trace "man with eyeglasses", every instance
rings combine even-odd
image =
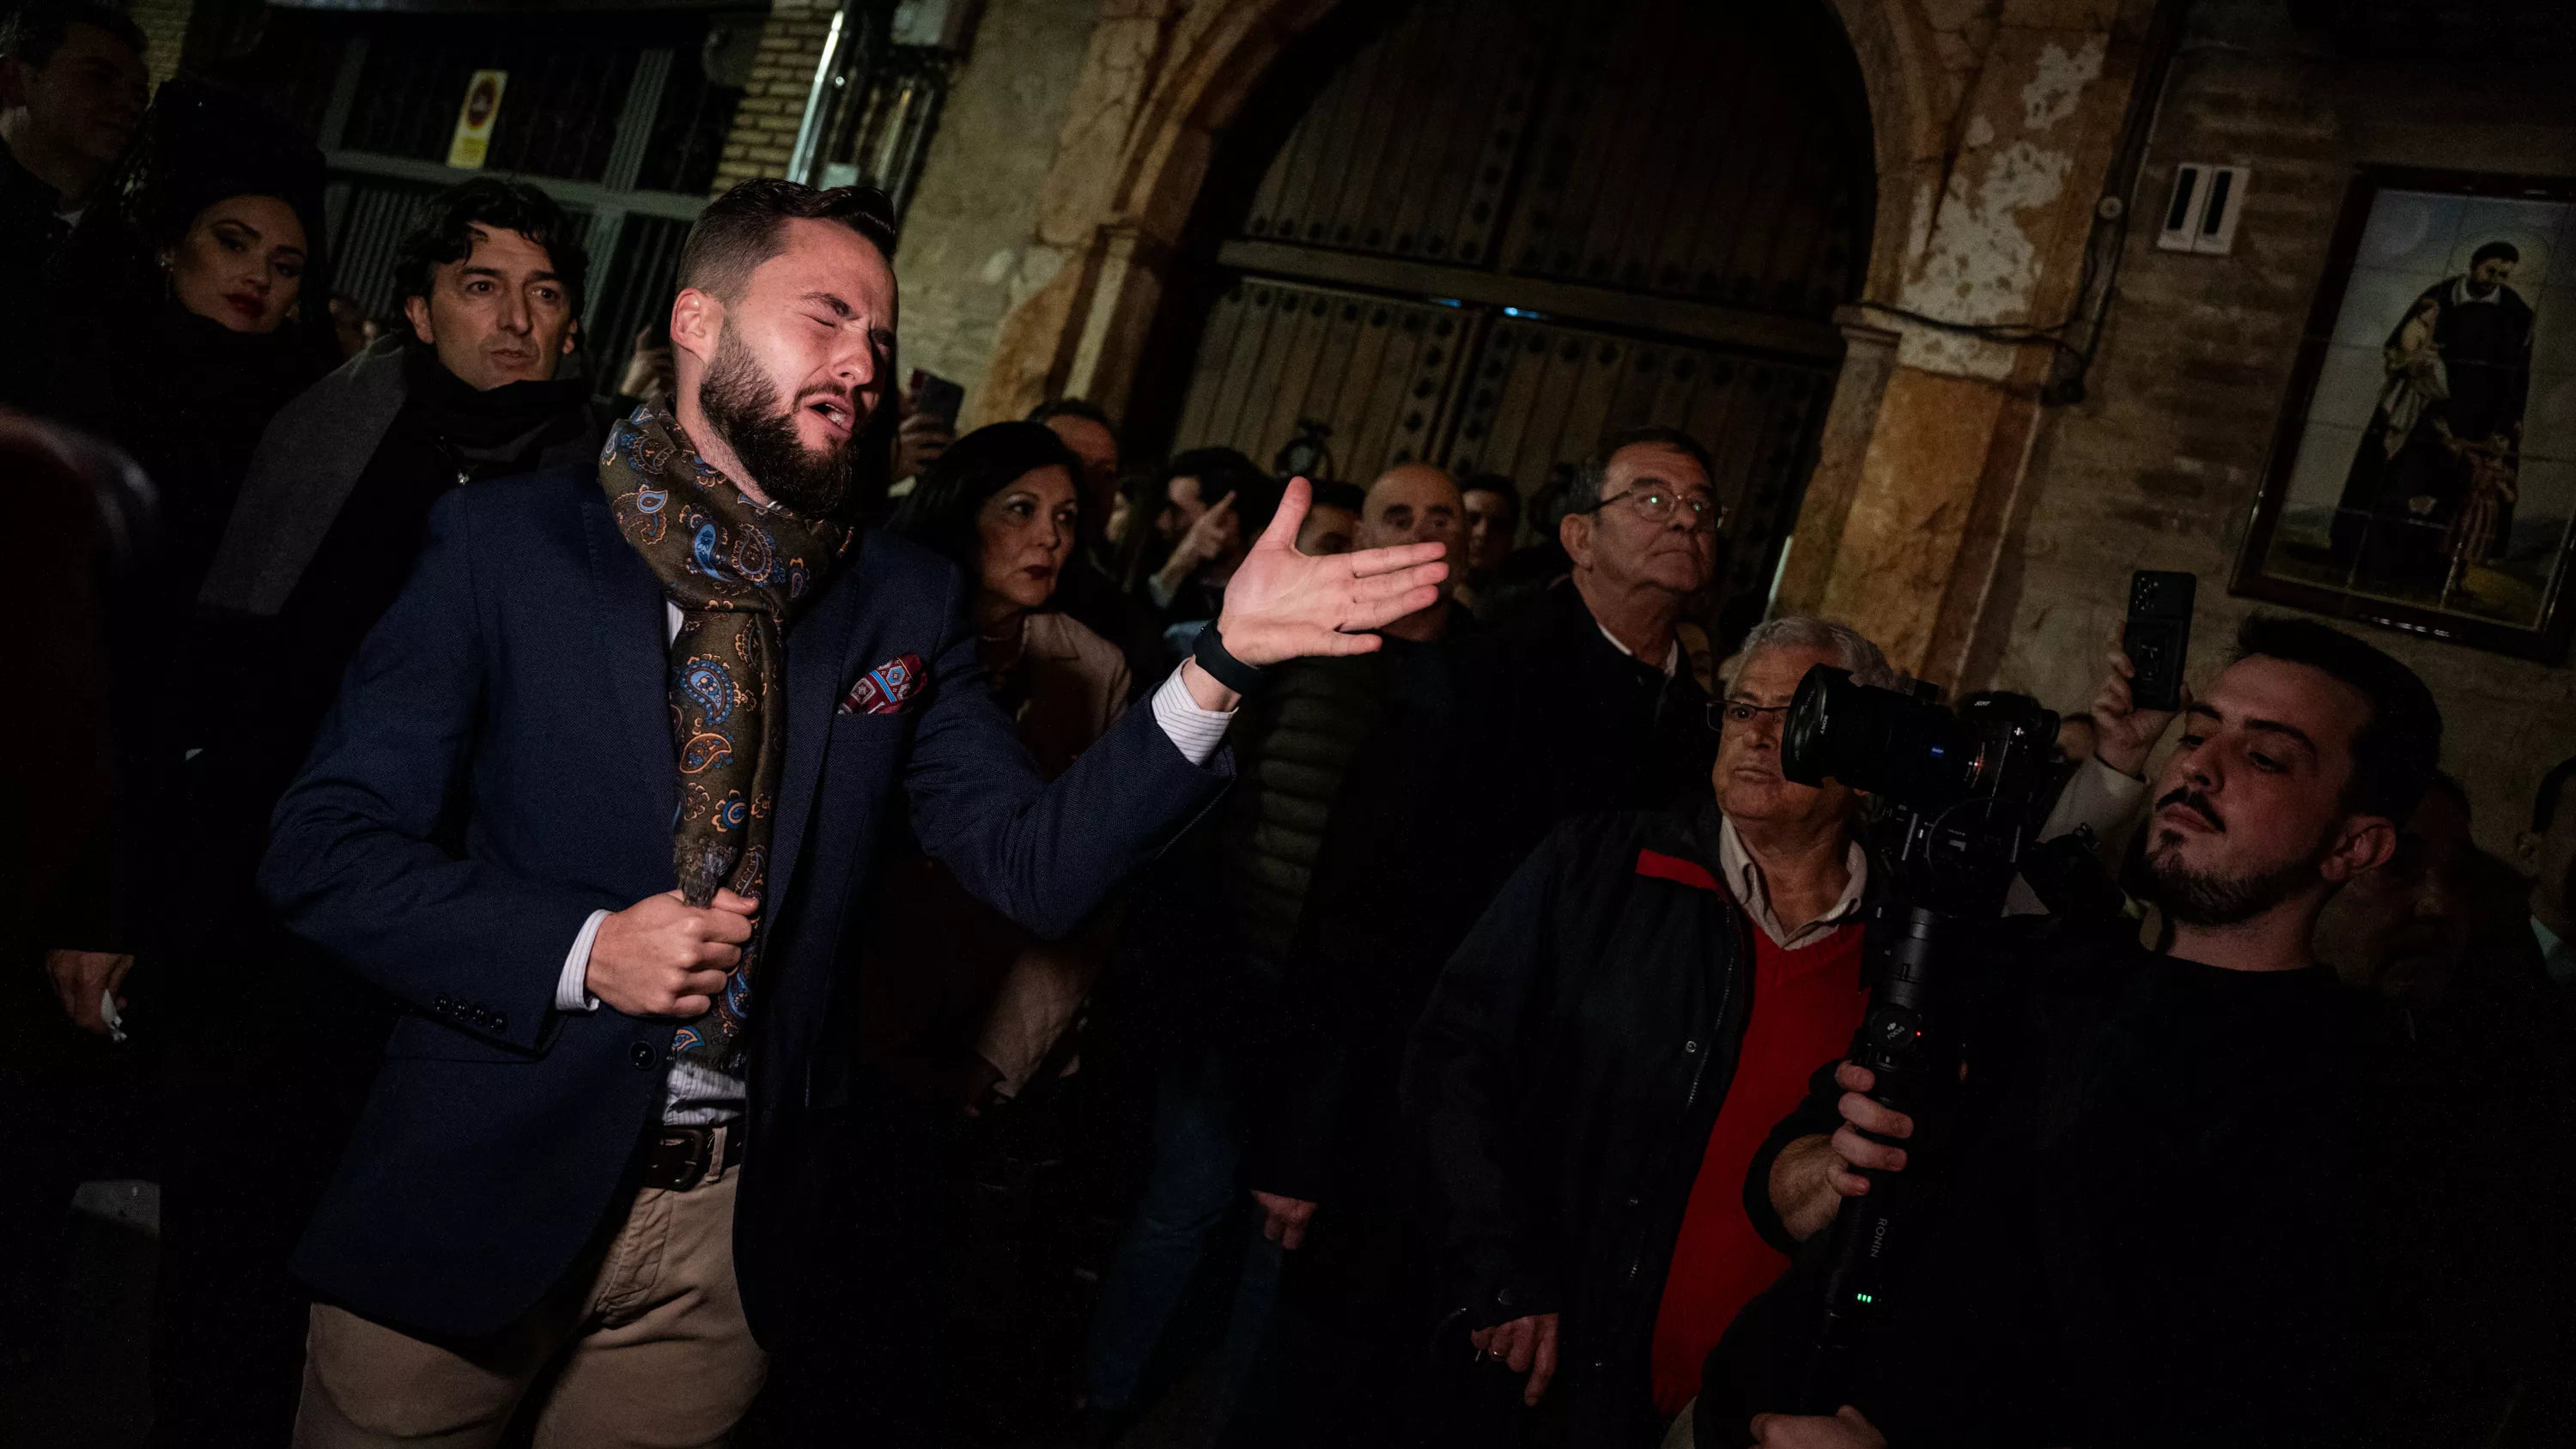
[[[1717,741],[1707,724],[1707,697],[1685,665],[1676,634],[1685,601],[1711,578],[1723,510],[1713,491],[1711,458],[1701,443],[1677,429],[1654,427],[1616,434],[1572,479],[1557,536],[1574,564],[1569,577],[1497,619],[1513,741],[1504,758],[1542,763],[1513,806],[1515,846],[1525,850],[1559,820],[1593,811],[1666,807],[1695,799],[1708,779]]]
[[[1780,725],[1802,677],[1820,663],[1882,688],[1900,684],[1878,647],[1841,623],[1789,616],[1754,629],[1726,698],[1687,721],[1715,743],[1693,807],[1581,818],[1558,831],[1525,863],[1451,961],[1413,1037],[1403,1093],[1408,1127],[1424,1148],[1431,1193],[1423,1227],[1439,1259],[1441,1292],[1472,1344],[1487,1412],[1509,1413],[1507,1390],[1530,1407],[1542,1442],[1650,1443],[1699,1390],[1701,1365],[1731,1320],[1789,1261],[1756,1233],[1740,1191],[1748,1165],[1778,1117],[1802,1100],[1815,1064],[1840,1056],[1863,1015],[1860,914],[1878,879],[1857,828],[1858,794],[1835,781],[1816,788],[1788,782],[1779,768]],[[1597,560],[1607,519],[1577,542]]]

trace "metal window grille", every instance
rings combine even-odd
[[[391,319],[399,309],[392,262],[399,239],[427,196],[474,175],[497,175],[540,185],[582,225],[591,265],[582,336],[600,386],[612,385],[630,354],[635,330],[666,315],[680,242],[707,197],[742,88],[712,66],[711,21],[668,23],[626,43],[603,39],[596,26],[568,28],[539,16],[513,26],[480,12],[469,17],[370,17],[351,25],[319,133],[334,174],[329,209],[340,288],[374,315]],[[443,164],[470,74],[489,67],[511,74],[486,167],[479,173]]]
[[[624,359],[631,355],[638,332],[649,328],[658,335],[666,326],[681,248],[689,229],[688,223],[667,218],[631,217],[625,225],[617,251],[600,273],[602,284],[596,288],[599,300],[590,307],[596,354]],[[614,374],[602,376],[600,391],[604,392],[618,381]]]
[[[887,192],[900,218],[918,184],[926,153],[956,69],[957,59],[951,52],[927,46],[892,46],[854,52],[853,64],[828,76],[812,182],[822,186],[871,185]]]
[[[325,204],[335,252],[334,281],[337,289],[357,302],[370,317],[391,318],[400,308],[394,276],[395,254],[401,237],[421,206],[437,188],[415,183],[355,180],[334,183]]]

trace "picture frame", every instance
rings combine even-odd
[[[2232,593],[2550,663],[2565,659],[2576,617],[2569,576],[2576,557],[2576,180],[2369,165],[2349,183],[2230,585]]]

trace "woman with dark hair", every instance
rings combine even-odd
[[[1081,531],[1080,461],[1042,424],[1006,421],[962,436],[929,466],[895,514],[891,527],[955,561],[968,582],[968,610],[996,700],[1016,719],[1023,742],[1049,779],[1061,772],[1108,727],[1129,700],[1129,667],[1119,649],[1050,605]],[[900,1003],[876,1016],[875,1054],[899,1059],[939,1095],[972,1103],[989,1095],[1016,1096],[1042,1064],[1078,1008],[1106,952],[1104,925],[1062,942],[1039,942],[966,895],[926,860],[907,871],[905,942],[887,942],[880,985]]]
[[[1013,422],[988,425],[960,439],[926,470],[896,513],[891,527],[943,554],[958,565],[972,584],[970,608],[995,694],[1020,722],[1022,736],[1048,775],[1059,773],[1108,726],[1126,698],[1127,666],[1116,646],[1049,606],[1080,532],[1079,460],[1044,425]]]
[[[117,447],[140,466],[159,502],[160,547],[105,624],[116,796],[71,901],[42,926],[48,975],[88,1031],[129,1030],[159,1081],[141,1126],[160,1137],[161,1239],[152,1359],[158,1442],[283,1443],[297,1395],[303,1306],[284,1261],[296,1226],[276,1202],[299,1200],[292,1152],[318,1113],[291,1045],[305,1000],[277,957],[261,957],[255,974],[216,950],[238,936],[230,862],[256,854],[257,821],[230,832],[232,816],[208,806],[203,753],[208,722],[258,680],[266,662],[201,634],[193,605],[262,434],[276,413],[338,360],[322,254],[321,157],[310,143],[247,102],[187,80],[164,85],[139,140],[49,268],[25,397],[35,411]]]
[[[248,101],[185,79],[164,85],[137,147],[57,257],[49,277],[53,311],[44,374],[27,389],[36,410],[116,443],[140,463],[160,494],[165,536],[156,589],[183,617],[212,557],[261,434],[278,410],[339,360],[324,258],[321,155],[309,143]]]
[[[172,882],[189,852],[173,815],[211,667],[191,667],[211,651],[190,647],[193,603],[261,432],[286,400],[326,370],[335,351],[321,270],[320,155],[310,145],[248,103],[187,81],[165,85],[135,147],[48,271],[32,410],[115,445],[140,466],[158,500],[158,549],[107,625],[123,796],[112,854],[89,868],[84,906],[48,931],[49,971],[77,976],[84,1003],[122,981],[137,952],[184,944],[199,924],[174,907]]]
[[[157,498],[159,547],[108,625],[123,796],[113,856],[90,869],[84,907],[48,931],[49,971],[77,978],[84,1003],[122,981],[137,952],[186,945],[204,926],[176,904],[173,885],[191,853],[175,814],[204,701],[223,687],[192,629],[193,604],[261,433],[279,407],[328,368],[335,350],[321,274],[320,153],[248,103],[189,81],[166,84],[136,146],[51,266],[33,410],[115,445],[140,466]]]

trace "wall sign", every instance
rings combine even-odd
[[[2348,191],[2232,586],[2234,592],[2547,661],[2564,658],[2576,615],[2569,607],[2570,517],[2576,514],[2576,179],[2533,179],[2414,169],[2364,168]]]
[[[484,166],[507,80],[507,71],[479,70],[472,75],[451,142],[446,165],[460,169],[479,170]]]

